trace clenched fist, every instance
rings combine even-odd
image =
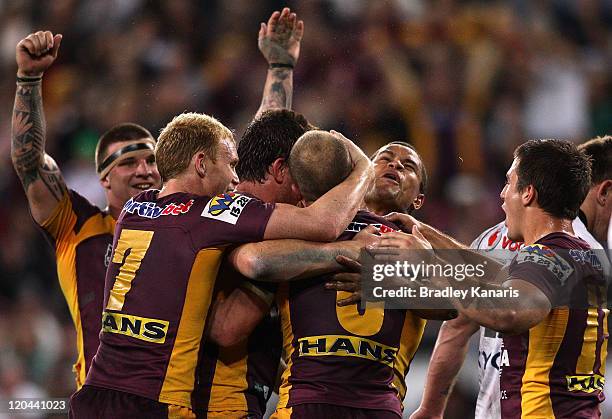
[[[49,31],[39,31],[29,35],[18,43],[16,47],[16,60],[18,68],[17,77],[37,77],[42,75],[47,68],[55,61],[62,38],[61,34],[54,35]]]

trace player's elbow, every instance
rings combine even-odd
[[[338,220],[334,220],[330,223],[321,223],[319,219],[318,221],[313,220],[311,224],[313,230],[311,234],[313,235],[307,239],[310,240],[320,242],[332,242],[336,240],[342,233],[347,226],[341,224]]]
[[[505,310],[503,314],[499,316],[495,323],[495,327],[493,329],[501,333],[509,335],[517,335],[527,331],[536,324],[533,320],[526,316],[521,311],[513,309],[514,310]]]
[[[257,252],[251,251],[242,251],[234,259],[234,266],[242,275],[249,279],[256,280],[263,280],[268,274],[265,261]]]

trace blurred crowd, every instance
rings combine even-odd
[[[117,122],[134,121],[156,133],[175,115],[186,110],[212,114],[240,135],[259,106],[267,66],[256,47],[259,24],[287,3],[306,24],[301,53],[295,72],[293,107],[318,127],[342,131],[370,153],[391,139],[413,142],[424,158],[431,180],[424,208],[416,215],[469,244],[484,228],[503,220],[499,195],[514,148],[528,138],[559,138],[577,142],[612,132],[612,2],[608,0],[375,0],[311,0],[287,2],[267,0],[183,0],[161,1],[131,0],[0,0],[0,132],[0,273],[0,395],[30,395],[68,396],[73,390],[74,331],[56,279],[53,253],[29,216],[24,194],[10,163],[10,119],[15,90],[15,44],[32,31],[45,29],[64,34],[58,60],[43,77],[43,96],[47,125],[47,151],[59,163],[68,185],[102,206],[104,198],[95,173],[92,157],[98,136]],[[418,371],[424,369],[435,334],[431,331],[424,342],[424,359],[413,368]],[[457,404],[470,409],[472,387]],[[467,417],[461,406],[457,417]]]

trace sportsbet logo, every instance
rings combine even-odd
[[[299,356],[346,356],[357,357],[367,359],[384,364],[388,366],[392,366],[396,357],[398,348],[390,347],[371,340],[354,336],[338,335],[326,335],[322,336],[317,336],[305,337],[298,340],[298,344]]]
[[[102,319],[102,328],[103,332],[107,332],[126,335],[141,340],[154,343],[163,344],[167,334],[169,321],[141,317],[118,313],[104,311]]]
[[[201,216],[235,225],[239,218],[244,208],[252,199],[252,198],[233,192],[229,192],[223,194],[217,195],[208,202]]]

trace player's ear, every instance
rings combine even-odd
[[[207,161],[205,153],[201,152],[195,155],[194,160],[194,167],[197,174],[200,178],[204,178],[206,174],[207,169],[206,166],[206,161]]]
[[[596,195],[597,203],[602,206],[605,206],[608,201],[612,199],[612,180],[606,179],[598,185],[596,191]]]
[[[109,175],[107,174],[104,178],[100,179],[100,183],[103,188],[109,190],[110,190],[111,186],[110,187]]]
[[[293,181],[291,183],[291,188],[292,196],[294,196],[296,201],[302,201],[303,199],[303,197],[299,188],[297,184]]]
[[[276,183],[281,184],[284,180],[288,171],[288,167],[284,158],[277,158],[269,167],[268,171]]]
[[[537,192],[533,185],[527,185],[523,190],[521,193],[521,199],[524,206],[528,206],[537,201]]]
[[[412,207],[414,210],[418,210],[419,209],[423,206],[425,199],[425,195],[423,194],[418,194],[416,198],[414,199],[412,203]]]

